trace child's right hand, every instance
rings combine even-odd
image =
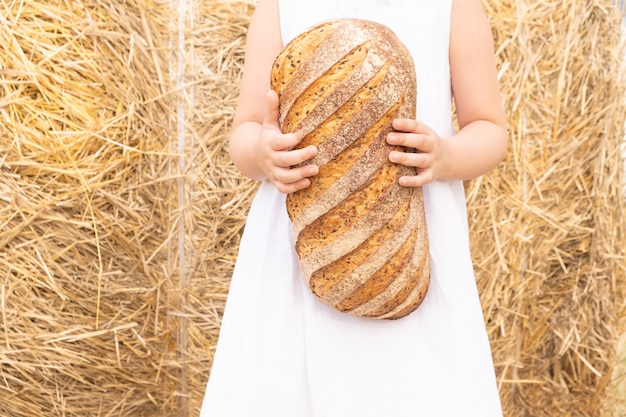
[[[267,107],[259,139],[256,143],[255,156],[257,165],[263,172],[268,180],[281,192],[286,194],[306,188],[310,185],[310,177],[315,175],[319,172],[319,168],[312,164],[298,166],[316,155],[318,149],[313,145],[297,150],[291,149],[301,142],[302,138],[296,133],[282,134],[279,124],[279,98],[275,91],[270,90],[267,95]]]

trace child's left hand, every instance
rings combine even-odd
[[[445,144],[435,131],[428,126],[422,123],[412,119],[394,119],[393,124],[394,131],[389,133],[387,137],[387,143],[391,145],[397,145],[415,149],[415,152],[409,152],[391,151],[388,159],[392,162],[416,168],[416,175],[412,176],[404,176],[399,179],[400,186],[422,186],[439,179],[444,166]]]

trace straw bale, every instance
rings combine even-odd
[[[167,76],[169,13],[168,2],[123,1],[3,2],[0,6],[0,319],[0,416],[23,416],[158,415],[173,401],[165,387],[178,379],[180,366],[172,353],[172,321],[168,315],[172,283],[168,255],[173,204],[168,189],[173,186],[169,166],[177,158],[168,150],[170,122]]]
[[[234,108],[243,56],[243,38],[253,6],[250,2],[90,1],[67,2],[14,2],[2,5],[0,76],[0,197],[0,305],[2,325],[0,348],[0,415],[25,416],[148,415],[192,415],[197,412],[205,386],[245,213],[256,184],[241,177],[230,163],[224,147]]]
[[[229,283],[247,211],[257,184],[242,177],[229,161],[225,146],[238,92],[245,33],[255,1],[80,0],[1,3],[0,7],[0,252],[0,416],[180,416],[197,415],[208,378]],[[609,0],[484,1],[494,29],[502,88],[510,125],[511,149],[507,161],[491,174],[467,184],[471,232],[476,271],[507,416],[620,416],[613,399],[619,314],[623,312],[625,270],[624,238],[623,159],[619,154],[624,116],[619,17]]]
[[[609,1],[544,1],[485,1],[485,7],[491,20],[497,47],[497,56],[510,130],[510,151],[506,162],[490,174],[469,184],[467,189],[474,260],[503,401],[507,416],[591,416],[612,415],[613,371],[619,358],[615,352],[620,331],[619,316],[623,312],[626,280],[626,257],[624,239],[626,229],[625,202],[622,192],[624,159],[619,153],[624,135],[624,79],[622,71],[621,17]]]
[[[230,161],[227,150],[228,136],[238,94],[238,85],[241,73],[246,30],[254,7],[254,1],[197,1],[190,6],[187,39],[186,74],[191,83],[186,96],[194,98],[187,103],[186,118],[186,144],[190,158],[188,177],[189,191],[188,248],[190,266],[185,300],[181,312],[188,320],[186,381],[189,401],[188,408],[191,415],[197,415],[208,379],[226,298],[244,224],[251,200],[258,184],[243,177]]]

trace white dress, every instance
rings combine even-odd
[[[232,281],[216,353],[200,417],[501,417],[502,413],[489,344],[471,263],[464,189],[461,181],[439,181],[423,187],[431,253],[431,282],[426,298],[417,311],[397,321],[363,319],[335,311],[316,299],[303,281],[294,249],[290,223],[285,210],[285,197],[268,182],[262,183],[250,209]],[[282,35],[285,43],[314,24],[330,18],[355,17],[379,21],[393,29],[414,55],[418,81],[417,118],[434,128],[443,139],[452,135],[450,78],[448,55],[451,0],[279,0]]]

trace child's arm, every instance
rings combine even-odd
[[[414,120],[404,119],[394,121],[394,128],[404,133],[391,133],[388,138],[389,144],[398,144],[417,149],[417,153],[390,152],[390,161],[416,167],[418,175],[400,178],[400,184],[408,186],[420,186],[439,179],[447,180],[454,179],[467,180],[475,178],[489,171],[504,159],[507,147],[506,120],[501,100],[494,57],[494,50],[491,30],[479,0],[454,0],[452,9],[450,51],[451,81],[460,130],[457,134],[444,140],[440,139],[434,131],[427,126]]]
[[[292,169],[290,167],[301,163],[313,157],[316,151],[315,147],[308,147],[301,150],[292,151],[288,150],[302,140],[295,134],[281,134],[278,121],[278,98],[275,92],[270,92],[270,75],[273,62],[282,49],[277,0],[261,0],[257,5],[248,30],[245,54],[245,60],[237,108],[235,113],[229,145],[229,151],[232,161],[244,175],[257,180],[269,179],[280,192],[288,193],[307,187],[310,183],[308,177],[317,174],[318,168],[313,165]]]

